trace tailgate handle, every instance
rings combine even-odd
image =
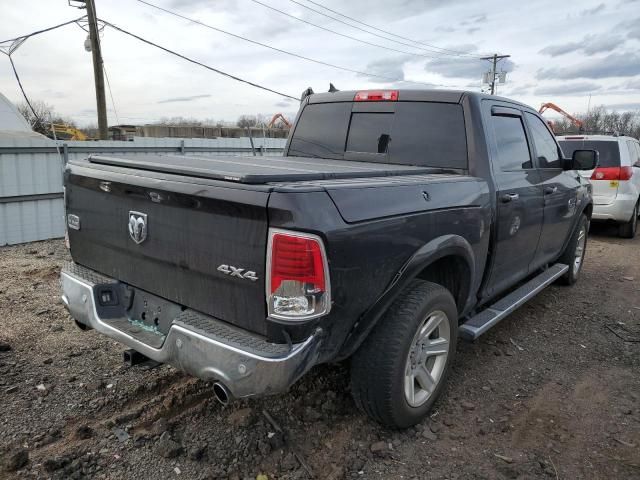
[[[519,194],[517,193],[509,193],[502,195],[501,200],[503,203],[507,203],[513,201],[515,201],[519,199]]]

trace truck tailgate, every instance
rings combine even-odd
[[[266,310],[264,291],[265,256],[268,224],[267,215],[268,189],[248,190],[227,182],[225,187],[186,182],[184,177],[156,179],[139,171],[111,168],[107,171],[92,169],[87,161],[82,165],[71,164],[66,176],[67,214],[79,216],[79,229],[68,228],[72,258],[75,262],[138,288],[260,334],[264,334]],[[146,237],[139,244],[130,233],[129,228],[132,214],[136,219],[146,215]],[[245,277],[231,275],[231,266],[244,272],[256,272]]]

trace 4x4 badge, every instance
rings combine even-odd
[[[222,264],[216,268],[217,270],[227,275],[238,278],[250,280],[254,282],[258,280],[257,274],[253,271],[246,271],[242,268],[238,268],[226,264]]]
[[[129,219],[128,226],[129,234],[132,239],[136,244],[140,244],[146,240],[148,231],[147,224],[147,214],[139,212],[133,211],[129,211]]]

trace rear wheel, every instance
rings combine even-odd
[[[441,286],[430,282],[415,280],[392,305],[353,357],[351,363],[352,394],[358,407],[376,421],[388,427],[405,428],[420,422],[427,414],[443,389],[455,353],[457,334],[457,308],[451,293]]]
[[[586,251],[587,241],[587,235],[589,227],[589,222],[586,215],[582,215],[565,251],[558,261],[568,265],[569,269],[565,275],[559,280],[566,285],[573,285],[577,280],[580,272],[582,268]]]
[[[619,226],[619,236],[625,238],[634,238],[637,232],[638,221],[639,209],[639,204],[636,204],[633,211],[631,219],[627,222]]]

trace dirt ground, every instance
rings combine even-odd
[[[254,479],[262,473],[269,479],[341,478],[446,479],[640,479],[640,237],[632,241],[617,238],[610,228],[599,227],[590,233],[587,258],[580,281],[573,287],[552,286],[475,343],[458,342],[457,356],[448,388],[427,421],[404,432],[383,429],[356,410],[349,393],[346,365],[319,366],[283,396],[235,402],[224,408],[215,401],[209,385],[166,366],[123,366],[122,346],[94,332],[82,332],[75,327],[58,299],[58,272],[68,255],[61,240],[0,248],[0,449],[0,478],[213,479]]]

